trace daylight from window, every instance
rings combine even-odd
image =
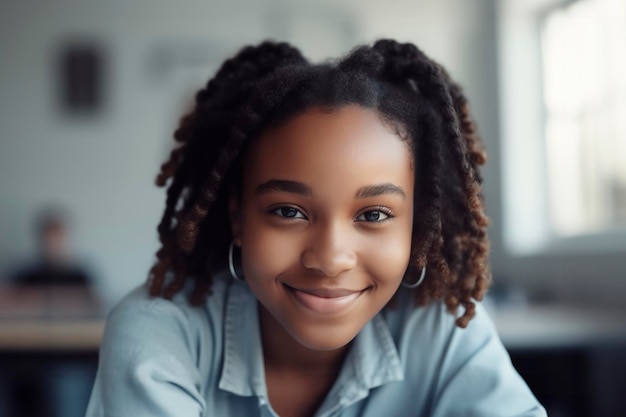
[[[626,2],[622,0],[580,0],[567,7],[550,12],[544,22],[542,37],[543,83],[544,90],[548,209],[553,235],[563,237],[621,231],[626,230]]]

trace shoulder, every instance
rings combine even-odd
[[[205,387],[216,377],[222,352],[222,317],[228,290],[223,281],[217,279],[213,286],[213,293],[202,306],[193,306],[187,301],[190,289],[186,289],[171,300],[150,296],[145,285],[138,287],[125,297],[109,314],[100,350],[99,365],[88,414],[92,416],[109,415],[195,415],[206,406],[203,394]]]
[[[543,416],[545,412],[511,363],[509,355],[499,338],[495,326],[481,303],[476,301],[476,314],[465,329],[457,327],[454,320],[459,316],[448,313],[443,303],[433,303],[425,307],[415,307],[411,300],[402,300],[397,310],[389,315],[391,327],[395,326],[394,336],[404,368],[406,383],[428,390],[424,394],[431,416],[480,415],[506,416],[511,415]]]
[[[508,355],[498,336],[495,326],[481,303],[476,301],[476,314],[466,328],[459,328],[455,322],[461,311],[456,314],[451,314],[442,302],[434,302],[422,307],[415,305],[409,295],[405,295],[400,299],[398,307],[387,313],[387,320],[409,379],[412,374],[430,375],[440,381],[446,378],[447,373],[454,373],[454,369],[458,368],[464,365],[470,357],[488,352],[489,356],[497,357],[500,361],[508,361]]]
[[[104,370],[105,375],[114,378],[125,377],[118,372],[133,372],[133,369],[151,369],[156,373],[185,370],[192,374],[196,374],[202,369],[206,370],[213,369],[221,354],[223,335],[223,315],[228,289],[223,281],[215,280],[212,294],[203,305],[193,306],[188,302],[189,288],[176,295],[171,301],[160,297],[151,297],[145,285],[138,287],[125,297],[109,314],[100,351],[101,363],[110,365]]]
[[[480,344],[480,340],[493,338],[498,339],[497,330],[481,302],[475,302],[476,314],[465,329],[459,328],[456,324],[456,320],[462,311],[455,314],[450,313],[442,302],[432,302],[425,306],[417,306],[409,293],[400,293],[396,307],[385,309],[385,318],[397,343],[405,339],[409,339],[414,343],[433,345],[439,348],[446,346],[451,342],[451,338],[462,338],[468,341],[475,341]]]
[[[220,328],[227,289],[222,281],[216,280],[213,286],[213,291],[211,295],[203,305],[197,306],[191,305],[188,300],[191,287],[187,288],[174,296],[171,300],[150,296],[147,286],[143,285],[136,288],[117,304],[108,315],[105,330],[103,348],[110,348],[112,343],[117,348],[136,344],[135,348],[143,345],[147,349],[149,345],[169,346],[175,343],[184,346],[188,351],[198,344],[199,339],[213,338]]]

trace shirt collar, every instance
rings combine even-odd
[[[369,391],[374,388],[390,382],[404,380],[404,373],[398,352],[388,327],[380,312],[363,327],[354,340],[352,346],[337,380],[318,411],[318,415],[327,415],[331,414],[341,407],[346,407],[367,396]]]
[[[267,395],[260,330],[258,315],[257,301],[245,283],[233,282],[227,291],[226,300],[224,332],[224,359],[221,378],[219,384],[220,389],[242,396],[250,396],[255,395],[266,399]]]
[[[267,398],[258,312],[256,299],[245,283],[232,283],[227,296],[225,316],[224,359],[222,373],[219,384],[220,389],[242,396],[250,396],[255,395],[263,399]],[[403,380],[404,376],[398,352],[390,332],[382,315],[378,314],[364,326],[354,340],[338,378],[319,411],[326,408],[335,408],[340,405],[346,406],[366,396],[369,390],[389,382]]]

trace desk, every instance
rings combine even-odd
[[[90,351],[97,352],[100,345],[104,328],[104,319],[81,319],[47,320],[28,319],[22,320],[0,320],[0,351]]]
[[[501,339],[508,349],[540,349],[601,346],[626,343],[626,311],[612,311],[554,304],[556,305],[544,305],[530,306],[526,308],[488,308],[488,312],[495,324]]]
[[[104,319],[99,301],[88,289],[65,287],[1,287],[0,292],[0,351],[39,350],[43,351],[56,350],[88,350],[97,351],[101,342],[104,325]]]
[[[563,305],[542,305],[514,309],[504,308],[488,310],[510,355],[514,365],[551,416],[584,417],[601,417],[626,416],[626,404],[622,400],[622,387],[626,385],[626,312],[620,312]]]
[[[0,416],[83,416],[97,367],[98,351],[102,338],[105,320],[97,298],[86,288],[54,287],[1,287],[0,292]]]

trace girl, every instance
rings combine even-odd
[[[358,48],[338,62],[312,65],[289,44],[268,42],[246,48],[224,63],[213,79],[197,94],[194,110],[184,118],[174,136],[179,143],[157,177],[158,185],[168,185],[166,208],[158,228],[161,246],[147,285],[134,291],[110,314],[101,351],[99,368],[87,416],[496,416],[542,416],[546,414],[514,369],[480,303],[488,284],[486,225],[478,166],[486,161],[462,92],[445,72],[413,45],[383,40]]]

